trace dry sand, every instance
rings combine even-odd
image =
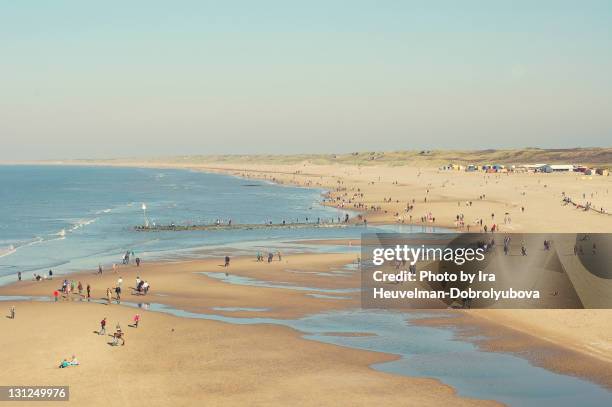
[[[72,299],[55,303],[16,302],[17,319],[0,319],[0,332],[12,332],[0,337],[0,348],[9,351],[0,353],[0,363],[5,367],[0,373],[0,383],[20,385],[62,384],[70,386],[72,404],[137,406],[148,405],[305,405],[370,405],[391,403],[397,405],[492,405],[496,403],[456,397],[452,389],[434,380],[402,377],[374,371],[369,365],[395,359],[392,355],[353,350],[302,339],[299,333],[287,328],[270,325],[242,326],[210,321],[180,318],[114,304],[108,305],[80,301],[77,294]],[[357,307],[357,299],[341,300],[312,298],[301,291],[232,285],[197,273],[201,271],[220,271],[217,259],[176,263],[144,264],[140,267],[120,267],[118,272],[106,272],[101,277],[90,272],[70,276],[93,286],[94,298],[102,297],[106,286],[114,286],[119,275],[124,279],[124,302],[152,301],[200,312],[212,312],[213,306],[270,308],[263,312],[232,312],[227,315],[286,318],[338,308]],[[266,280],[320,288],[351,287],[359,283],[357,271],[353,276],[336,278],[317,274],[333,271],[352,260],[353,255],[294,255],[271,264],[254,262],[250,257],[233,259],[229,271],[234,274]],[[62,282],[59,276],[56,280],[39,282],[25,281],[0,288],[0,295],[48,295]],[[107,345],[111,338],[95,335],[102,317],[108,317],[108,332],[119,322],[126,333],[126,347]],[[137,274],[151,282],[152,290],[146,297],[131,294],[125,288],[131,285]],[[65,369],[56,368],[61,359],[76,354],[82,365]],[[143,314],[138,329],[127,327],[136,312]]]
[[[70,385],[71,405],[107,406],[191,406],[299,405],[308,406],[335,405],[367,406],[380,404],[437,406],[442,405],[493,405],[497,403],[465,399],[455,396],[452,389],[434,380],[402,377],[372,370],[369,365],[391,360],[393,356],[363,351],[357,351],[301,339],[297,333],[287,328],[266,325],[240,326],[210,321],[184,319],[153,312],[144,312],[140,326],[136,329],[127,326],[135,311],[127,307],[85,303],[18,303],[17,319],[1,318],[0,355],[0,382],[4,385]],[[104,317],[108,318],[111,331],[118,321],[126,332],[126,346],[109,346],[110,336],[97,336],[98,322]],[[76,354],[81,366],[58,369],[61,359]],[[21,401],[2,405],[25,406]]]

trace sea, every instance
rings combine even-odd
[[[0,165],[0,285],[15,281],[18,272],[22,272],[24,279],[53,270],[57,274],[108,267],[121,261],[123,254],[129,251],[144,261],[167,260],[215,256],[223,257],[229,251],[240,254],[271,250],[333,250],[316,246],[308,247],[287,243],[319,238],[359,238],[364,227],[319,228],[314,225],[318,221],[331,223],[354,213],[321,205],[324,190],[289,186],[221,174],[187,170],[86,166]],[[134,227],[145,224],[168,225],[212,224],[218,221],[226,223],[231,219],[233,225],[291,222],[312,222],[313,228],[242,229],[214,231],[189,231],[139,232]],[[394,231],[409,231],[413,229],[393,227]]]

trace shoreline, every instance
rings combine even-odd
[[[477,313],[478,310],[456,310],[442,317],[428,317],[415,320],[415,324],[433,327],[444,327],[454,329],[458,339],[468,341],[477,346],[480,351],[489,352],[508,353],[528,360],[531,364],[559,374],[568,375],[594,382],[609,390],[612,390],[612,373],[610,373],[610,360],[600,358],[597,354],[585,352],[571,347],[566,344],[563,346],[553,341],[532,335],[527,332],[501,323],[492,319],[483,317]]]
[[[359,309],[360,298],[358,293],[342,293],[315,298],[309,295],[319,289],[332,290],[359,286],[359,273],[353,272],[347,277],[333,279],[319,274],[327,270],[340,268],[354,259],[354,254],[301,253],[288,256],[287,263],[275,261],[272,265],[256,263],[251,257],[234,257],[230,275],[251,278],[255,277],[268,281],[289,281],[293,284],[312,287],[311,291],[295,291],[283,288],[235,285],[201,274],[201,270],[223,270],[217,259],[146,263],[139,268],[132,266],[121,266],[117,272],[107,271],[101,276],[85,271],[67,276],[76,280],[94,281],[94,298],[100,298],[100,287],[112,286],[114,280],[120,276],[128,283],[137,274],[151,282],[154,292],[145,297],[124,295],[130,302],[138,301],[153,302],[189,312],[218,315],[224,318],[264,318],[255,325],[266,326],[266,318],[279,319],[297,319],[326,312]],[[610,364],[594,355],[572,349],[568,343],[560,343],[546,340],[495,321],[485,320],[477,314],[478,309],[465,312],[450,310],[431,310],[427,313],[441,314],[441,318],[429,317],[415,319],[412,323],[418,325],[451,329],[458,339],[476,344],[482,352],[509,353],[550,371],[578,377],[612,389],[612,378],[606,369]],[[50,288],[61,284],[62,276],[54,280],[14,282],[0,288],[0,295],[50,296]],[[192,288],[203,283],[207,294]],[[300,269],[299,273],[285,273],[293,269]],[[398,356],[388,351],[387,356]],[[274,307],[269,301],[274,297]],[[253,270],[254,265],[260,268]]]
[[[355,308],[358,298],[347,300],[317,299],[301,291],[258,287],[246,287],[230,284],[202,275],[200,271],[219,269],[218,259],[144,265],[138,269],[132,266],[124,266],[116,273],[109,271],[100,276],[85,271],[73,277],[93,280],[94,298],[99,298],[104,288],[121,276],[126,287],[137,273],[152,283],[152,291],[145,297],[131,296],[126,289],[123,301],[147,300],[198,313],[221,315],[230,318],[264,318],[264,321],[245,325],[169,315],[155,310],[134,311],[133,307],[90,303],[80,300],[41,303],[36,301],[13,301],[17,306],[17,324],[33,325],[22,332],[28,332],[36,326],[47,326],[39,318],[57,320],[65,317],[71,321],[68,330],[74,337],[66,337],[61,329],[62,323],[54,324],[55,328],[45,329],[44,361],[65,347],[78,354],[83,364],[102,364],[107,351],[96,357],[82,345],[98,337],[91,334],[91,329],[102,315],[120,314],[124,322],[134,312],[141,312],[143,316],[142,328],[128,331],[127,339],[132,347],[148,346],[141,341],[169,340],[158,325],[168,326],[169,320],[174,330],[188,336],[204,335],[204,341],[222,349],[225,341],[235,342],[234,338],[249,342],[251,346],[239,345],[232,346],[233,351],[221,350],[213,352],[216,360],[234,360],[236,351],[240,348],[241,365],[253,357],[252,346],[262,350],[261,357],[274,360],[279,349],[284,349],[281,354],[301,361],[291,365],[292,376],[305,374],[304,369],[317,372],[296,381],[312,388],[325,389],[319,377],[351,377],[353,369],[360,371],[361,378],[354,382],[361,390],[351,389],[350,394],[369,393],[362,405],[391,397],[416,402],[413,394],[418,388],[420,405],[438,405],[440,400],[459,405],[501,405],[496,402],[458,396],[457,390],[435,378],[427,378],[385,373],[373,367],[379,364],[398,360],[401,356],[390,353],[368,351],[304,338],[305,333],[290,327],[265,322],[265,318],[302,318],[308,315]],[[318,273],[339,267],[351,259],[352,255],[324,254],[289,255],[287,262],[257,263],[251,258],[233,258],[231,269],[240,275],[257,275],[266,280],[284,281],[290,278],[293,283],[328,289],[347,286],[346,278],[338,278],[337,283]],[[0,295],[49,295],[50,289],[61,284],[61,277],[54,280],[22,282],[0,288]],[[338,394],[344,394],[348,382],[332,380],[334,391],[320,391],[310,406],[331,403]],[[31,346],[30,340],[37,341],[36,336],[22,337],[20,325],[9,338],[21,338],[22,343],[4,343],[3,347]],[[257,374],[267,376],[286,372],[275,364]],[[202,341],[184,343],[184,348],[177,350],[175,343],[170,353],[187,352]],[[259,311],[229,311],[217,310],[224,307],[251,307]],[[210,338],[211,333],[220,329],[225,332],[222,343]],[[27,380],[33,380],[48,369],[34,368]],[[305,273],[278,273],[288,268],[301,270]],[[87,386],[73,377],[69,383],[73,386]],[[10,319],[2,318],[0,326],[12,327]],[[141,329],[155,329],[140,340]],[[237,370],[230,374],[244,379],[244,370]],[[359,273],[351,273],[350,281],[357,283]],[[189,377],[188,382],[201,381],[201,376]],[[75,333],[76,328],[84,325],[89,329]],[[23,374],[19,374],[10,380],[23,380]],[[324,351],[327,355],[322,359],[315,355]],[[153,356],[155,363],[162,363],[158,356]],[[29,354],[22,363],[31,363]],[[377,390],[367,383],[378,383]],[[10,305],[10,301],[0,301],[2,305]],[[6,342],[9,337],[3,337],[0,342]],[[115,317],[109,322],[114,326]],[[91,370],[87,368],[85,379]],[[156,293],[165,294],[159,298]],[[332,336],[338,335],[330,330]]]

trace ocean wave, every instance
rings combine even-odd
[[[91,219],[81,219],[73,223],[72,228],[71,226],[70,231],[74,231],[89,225],[97,221],[99,219],[97,218],[93,218]]]
[[[12,244],[6,247],[0,249],[0,257],[5,257],[11,255],[15,253],[20,249],[26,247],[41,243],[46,240],[38,236],[30,240]]]
[[[8,256],[16,252],[17,249],[16,249],[14,245],[9,245],[9,246],[4,248],[0,248],[0,258],[3,257]]]

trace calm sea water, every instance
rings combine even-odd
[[[319,205],[322,191],[310,189],[283,186],[222,175],[180,170],[97,167],[27,166],[0,166],[0,284],[13,280],[18,271],[25,273],[23,278],[52,269],[60,273],[120,262],[122,254],[129,250],[146,260],[168,258],[179,255],[194,255],[198,250],[225,245],[245,246],[249,243],[265,247],[280,241],[305,238],[359,236],[360,230],[356,227],[345,229],[291,229],[170,232],[135,232],[133,226],[145,223],[142,203],[146,204],[148,221],[160,224],[199,224],[231,219],[233,223],[258,223],[303,220],[329,219],[344,216],[344,212]]]

